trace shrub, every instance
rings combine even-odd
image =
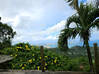
[[[21,43],[14,45],[15,46],[9,48],[5,48],[5,49],[1,51],[1,53],[9,55],[15,58],[9,63],[9,66],[10,64],[9,69],[22,69],[27,70],[25,69],[32,70],[30,69],[35,70],[41,70],[41,61],[40,52],[40,48],[38,46],[34,46],[27,43]],[[88,63],[86,59],[84,57],[78,58],[70,58],[66,56],[61,54],[61,55],[46,49],[44,49],[45,67],[44,69],[46,70],[57,71],[88,71],[89,69]],[[80,64],[84,65],[84,69],[81,70],[80,68]]]

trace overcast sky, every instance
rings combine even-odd
[[[41,45],[50,44],[56,44],[58,39],[58,36],[60,32],[60,29],[61,31],[64,27],[66,22],[66,19],[70,16],[76,12],[70,7],[68,5],[64,0],[0,0],[0,16],[2,17],[2,21],[3,23],[7,23],[8,25],[12,26],[12,27],[17,33],[17,34],[13,40],[13,44],[20,42],[28,42],[32,44],[38,44],[36,45],[43,44]],[[92,32],[91,41],[94,41],[99,40],[99,30],[98,32],[95,28]],[[80,43],[80,39],[77,37],[76,39],[72,40],[70,40],[69,44],[72,45],[76,45]],[[88,0],[89,2],[91,1],[89,0]]]

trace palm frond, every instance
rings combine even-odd
[[[97,27],[99,30],[99,18],[97,19],[93,22],[89,28],[92,27],[92,28]]]
[[[68,2],[70,6],[77,10],[79,9],[78,4],[78,0],[64,0]]]
[[[80,19],[80,17],[76,15],[74,15],[70,17],[67,19],[66,27],[69,27],[71,23],[73,23],[74,22],[78,27],[78,24],[81,24],[79,17]]]
[[[94,8],[88,15],[88,22],[90,23],[96,19],[98,16],[99,18],[99,8]]]

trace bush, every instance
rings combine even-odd
[[[10,48],[5,48],[5,49],[1,51],[1,53],[9,55],[15,58],[9,63],[9,66],[10,64],[9,69],[22,69],[27,70],[25,69],[32,70],[30,69],[35,70],[41,70],[41,61],[40,52],[40,48],[38,46],[34,46],[27,43],[21,43],[17,44]],[[47,70],[56,71],[89,71],[88,63],[86,59],[83,57],[79,58],[75,58],[74,60],[74,58],[70,58],[66,56],[58,54],[49,50],[45,49],[44,48],[45,68],[43,69]],[[80,69],[80,65],[81,63],[84,67],[84,69]]]

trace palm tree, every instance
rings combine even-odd
[[[77,25],[76,30],[81,39],[83,39],[84,42],[86,47],[89,60],[90,68],[92,72],[94,69],[93,65],[92,60],[90,49],[89,44],[89,38],[91,34],[91,28],[95,27],[99,28],[99,19],[97,19],[95,18],[99,17],[99,9],[98,8],[94,8],[90,5],[85,5],[82,3],[81,2],[79,9],[79,13],[77,14],[75,14],[68,18],[67,23],[67,25],[66,25],[69,29],[69,25],[74,22],[74,23]]]
[[[68,46],[68,39],[73,38],[75,38],[77,34],[77,32],[75,28],[66,28],[62,30],[59,36],[58,45],[58,46],[61,50],[66,51],[69,49]]]
[[[78,11],[79,11],[79,9],[78,0],[66,0],[69,4],[69,5]]]
[[[58,47],[63,51],[67,51],[68,49],[68,38],[67,34],[68,30],[64,30],[66,31],[62,30],[59,36],[58,43]]]

